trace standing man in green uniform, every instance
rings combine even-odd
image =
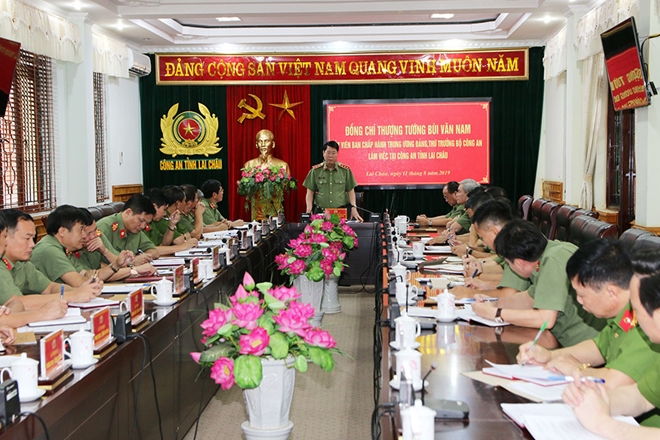
[[[660,412],[660,363],[641,365],[645,370],[644,375],[634,384],[622,386],[608,392],[604,386],[588,381],[577,380],[566,388],[563,395],[564,401],[572,407],[577,418],[585,428],[607,439],[618,439],[654,440],[660,438],[660,424],[657,416]],[[630,296],[635,319],[644,332],[653,343],[660,344],[660,251],[647,251],[636,254],[633,258],[633,275],[630,285]],[[640,426],[635,426],[613,419],[617,415],[628,415],[643,418]],[[653,414],[657,417],[647,417]]]
[[[450,181],[443,187],[442,192],[444,199],[452,208],[447,214],[429,218],[424,214],[420,214],[417,216],[415,221],[422,227],[431,226],[446,226],[447,222],[460,214],[464,210],[464,206],[458,203],[456,197],[459,185],[459,183],[455,181]]]
[[[507,224],[499,233],[495,239],[495,249],[500,256],[506,260],[510,267],[521,279],[522,283],[517,282],[509,286],[521,291],[492,302],[483,302],[485,295],[475,295],[476,302],[471,306],[476,314],[482,317],[500,322],[508,322],[515,325],[526,327],[539,328],[546,322],[549,330],[563,346],[571,346],[588,339],[595,338],[604,326],[605,322],[584,311],[577,302],[576,294],[566,273],[566,263],[577,249],[574,244],[557,241],[548,241],[532,223],[518,218]]]
[[[573,346],[551,351],[530,342],[523,344],[519,347],[518,362],[545,366],[564,375],[573,375],[597,377],[605,379],[605,387],[610,390],[620,386],[636,383],[644,374],[648,366],[660,361],[660,345],[651,343],[645,333],[637,326],[630,303],[630,280],[633,274],[631,256],[623,243],[617,240],[600,239],[588,243],[577,250],[569,260],[566,267],[566,272],[577,295],[577,299],[584,309],[598,317],[608,319],[607,325],[596,338],[584,341]]]
[[[339,145],[336,141],[328,141],[323,146],[323,153],[324,163],[313,166],[302,184],[306,189],[306,213],[312,213],[314,206],[321,208],[350,208],[349,218],[363,221],[357,210],[355,193],[354,189],[357,183],[349,167],[337,161]]]
[[[102,234],[106,236],[116,252],[127,250],[131,251],[135,256],[134,264],[139,265],[150,262],[153,258],[158,258],[159,254],[154,243],[150,241],[143,231],[151,221],[155,213],[155,209],[150,199],[143,195],[138,194],[131,197],[124,205],[122,212],[105,217],[97,222],[97,225]]]
[[[220,213],[218,204],[223,200],[224,190],[220,182],[214,179],[209,179],[203,183],[200,189],[204,196],[201,201],[206,207],[203,216],[203,221],[204,225],[203,232],[212,232],[224,230],[244,224],[243,220],[229,221]]]

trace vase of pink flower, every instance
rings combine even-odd
[[[246,438],[264,438],[265,431],[272,433],[273,438],[286,439],[294,424],[288,420],[295,379],[295,371],[306,372],[309,361],[330,372],[334,366],[333,353],[340,353],[332,336],[326,331],[313,327],[309,322],[315,313],[313,307],[298,301],[300,294],[296,289],[264,283],[256,284],[247,272],[242,283],[230,299],[229,304],[216,304],[216,308],[209,312],[209,317],[201,324],[205,351],[191,353],[193,360],[205,368],[210,368],[211,378],[225,390],[237,385],[244,390],[244,396],[250,420],[242,425]]]
[[[297,181],[287,173],[284,167],[276,166],[270,167],[249,167],[241,169],[241,178],[237,183],[237,190],[239,195],[246,197],[245,204],[245,210],[251,208],[252,221],[258,218],[269,218],[277,215],[282,210],[284,194],[296,189]]]

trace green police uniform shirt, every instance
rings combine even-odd
[[[171,215],[167,210],[165,215],[167,216],[158,221],[153,221],[149,224],[149,228],[145,228],[144,232],[151,241],[157,246],[161,246],[163,238],[169,227],[169,221],[166,217],[171,217]],[[173,240],[177,238],[182,235],[175,227],[173,234]]]
[[[69,254],[68,257],[72,263],[79,271],[84,270],[96,270],[101,269],[101,264],[111,264],[99,250],[91,252],[85,249]],[[114,249],[112,244],[102,232],[97,228],[97,234],[101,239],[105,248],[116,256],[120,253]]]
[[[192,213],[186,214],[181,213],[179,222],[177,223],[176,230],[182,235],[187,233],[191,233],[194,229],[195,219],[194,215]]]
[[[61,283],[65,282],[60,278],[65,274],[71,272],[79,272],[69,259],[67,255],[69,254],[61,243],[53,235],[46,235],[36,244],[31,255],[30,260],[39,271],[45,275],[51,281]]]
[[[652,343],[640,327],[635,324],[634,317],[630,303],[617,316],[607,321],[607,325],[594,340],[605,362],[605,367],[620,371],[628,376],[636,382],[644,375],[650,365],[660,361],[660,345]]]
[[[20,261],[12,264],[5,258],[1,260],[5,263],[0,265],[0,288],[2,288],[0,295],[3,304],[14,295],[22,296],[24,294],[40,294],[47,289],[51,282],[45,275],[37,270],[33,263],[29,261]],[[9,273],[9,278],[5,275]]]
[[[332,170],[328,169],[324,162],[313,167],[309,172],[303,183],[304,187],[316,193],[314,199],[314,204],[322,208],[335,208],[344,207],[349,204],[348,193],[356,187],[357,183],[349,167],[338,162]]]
[[[102,234],[107,237],[111,245],[111,249],[117,252],[124,250],[129,250],[136,254],[138,249],[145,251],[156,248],[143,231],[136,234],[132,233],[125,229],[120,212],[112,215],[105,217],[97,222],[97,225]]]
[[[220,212],[217,205],[208,199],[204,198],[202,202],[206,207],[203,216],[203,222],[205,226],[215,223],[224,221],[225,219]]]
[[[463,228],[456,234],[461,235],[469,233],[470,228],[472,223],[472,221],[467,212],[467,209],[463,208],[458,215],[454,217],[455,221]],[[465,205],[460,205],[463,206]]]
[[[640,423],[641,425],[646,426],[660,428],[660,362],[657,362],[653,365],[646,365],[645,373],[639,380],[637,384],[640,394],[650,403],[656,408],[636,418]]]
[[[447,218],[454,218],[460,215],[465,209],[464,205],[462,204],[457,204],[452,207],[452,209],[444,216]]]

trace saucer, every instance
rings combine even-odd
[[[389,345],[396,350],[400,350],[401,348],[399,342],[399,341],[394,340],[396,341],[390,341]],[[413,349],[415,349],[421,346],[420,342],[416,341],[415,341],[410,348]]]
[[[27,395],[20,394],[20,389],[19,392],[20,402],[24,403],[27,402],[31,402],[36,400],[40,398],[45,394],[46,390],[38,388],[35,394]]]
[[[393,379],[389,382],[390,386],[396,390],[399,390],[400,385],[400,381]],[[422,387],[421,381],[420,383],[414,384],[413,383],[413,387],[415,391],[419,391],[423,388]],[[429,386],[429,382],[425,380],[424,383],[424,387],[428,387]]]
[[[176,303],[178,301],[175,299],[171,299],[173,300],[163,302],[156,300],[153,301],[154,304],[158,306],[170,306]]]
[[[98,359],[97,358],[93,358],[92,360],[85,362],[81,364],[72,364],[72,368],[75,369],[85,369],[97,363],[98,361]]]

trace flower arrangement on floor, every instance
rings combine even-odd
[[[256,284],[250,274],[246,272],[241,285],[230,299],[230,305],[217,304],[215,309],[209,312],[209,318],[202,323],[205,351],[191,353],[192,358],[200,365],[211,369],[211,378],[225,390],[230,388],[235,384],[244,390],[258,387],[262,380],[262,369],[261,358],[284,359],[288,357],[294,358],[293,366],[302,373],[307,370],[309,360],[328,372],[334,368],[333,353],[342,353],[336,348],[336,342],[328,332],[311,326],[308,321],[315,314],[312,306],[296,301],[300,295],[295,289],[264,283]]]
[[[312,216],[311,221],[297,238],[290,240],[286,252],[276,256],[275,261],[282,273],[290,276],[291,282],[296,277],[303,274],[311,281],[321,281],[326,277],[332,275],[339,277],[345,266],[344,261],[347,251],[358,246],[357,235],[344,219],[340,219],[336,214],[328,215],[318,214]]]
[[[251,203],[260,203],[266,205],[270,202],[281,209],[284,193],[297,189],[297,181],[286,172],[284,167],[273,166],[271,167],[249,167],[241,169],[241,179],[237,182],[238,188],[238,194],[246,197],[245,210],[249,209]]]

